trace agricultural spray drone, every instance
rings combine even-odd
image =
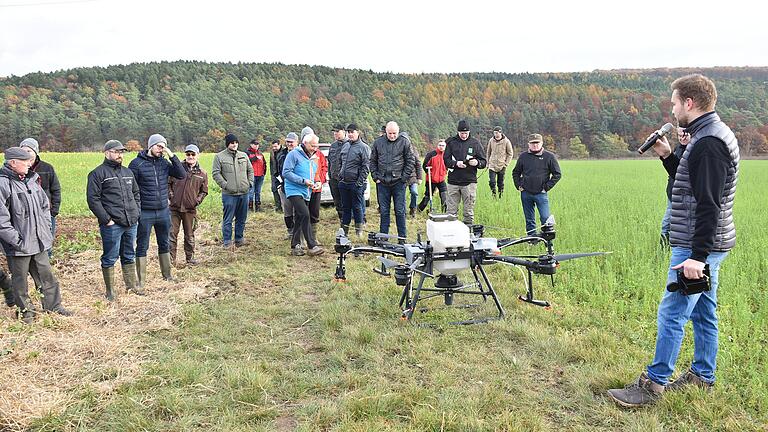
[[[548,302],[534,298],[532,274],[551,275],[554,285],[554,275],[560,262],[573,259],[606,254],[602,252],[581,253],[554,255],[553,242],[555,235],[555,219],[551,216],[541,228],[539,233],[515,239],[509,238],[500,239],[483,237],[484,226],[480,225],[467,226],[452,215],[431,213],[427,222],[427,240],[422,242],[420,234],[416,243],[408,244],[392,235],[369,232],[367,246],[354,246],[343,230],[339,230],[336,238],[335,251],[338,255],[335,277],[337,281],[347,280],[345,262],[348,255],[358,256],[363,253],[379,254],[380,267],[373,269],[378,273],[388,276],[393,269],[396,285],[404,287],[399,303],[404,321],[411,319],[420,301],[443,295],[445,306],[452,306],[454,294],[480,295],[484,301],[492,299],[498,312],[498,316],[460,321],[453,324],[471,324],[504,318],[505,312],[483,266],[497,263],[523,267],[528,273],[526,294],[518,297],[521,301],[548,308]],[[510,256],[502,255],[502,249],[521,244],[543,244],[547,252],[540,255]],[[466,283],[459,280],[459,273],[470,269],[474,281]],[[401,263],[386,256],[401,258]],[[434,283],[426,284],[427,279],[434,279]],[[396,244],[390,240],[400,240]]]

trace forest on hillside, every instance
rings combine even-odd
[[[0,147],[16,145],[23,137],[36,137],[45,151],[76,151],[97,150],[108,138],[143,143],[151,133],[162,133],[175,148],[194,142],[205,151],[221,150],[226,133],[236,133],[242,142],[280,138],[309,124],[326,141],[332,140],[329,130],[334,123],[357,123],[367,141],[373,141],[384,122],[395,119],[421,149],[454,134],[458,119],[468,119],[475,137],[486,143],[494,126],[501,126],[516,148],[522,149],[529,133],[542,133],[546,146],[564,158],[595,158],[630,157],[648,135],[667,121],[671,121],[670,82],[687,73],[700,72],[712,78],[718,87],[717,111],[736,133],[744,157],[768,156],[768,68],[734,68],[623,70],[576,73],[542,73],[400,74],[299,65],[180,61],[83,68],[0,78]]]

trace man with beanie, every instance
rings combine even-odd
[[[457,127],[457,135],[446,139],[446,149],[444,155],[444,162],[449,171],[447,179],[447,214],[458,215],[459,203],[463,201],[463,222],[468,225],[474,224],[474,208],[476,200],[477,180],[477,170],[485,168],[487,163],[484,148],[477,139],[470,137],[470,130],[469,123],[465,120],[460,120]]]
[[[285,180],[282,173],[285,160],[288,154],[297,147],[298,141],[298,135],[293,132],[289,132],[285,138],[286,148],[277,154],[276,167],[278,186],[278,193],[280,196],[284,215],[284,219],[287,231],[287,239],[291,239],[293,237],[295,216],[292,202],[287,197],[285,193]]]
[[[236,248],[245,245],[244,233],[248,209],[248,194],[251,188],[254,177],[253,167],[250,162],[246,153],[238,150],[239,141],[235,134],[226,134],[225,140],[226,148],[218,153],[214,157],[212,169],[212,177],[220,187],[222,192],[223,215],[222,232],[222,243],[224,248],[230,248],[232,244],[232,227],[234,219],[234,244]]]
[[[28,153],[19,147],[11,147],[5,151],[5,161],[0,173],[0,242],[9,261],[9,265],[12,276],[11,284],[15,303],[24,323],[32,323],[36,314],[28,295],[27,278],[31,261],[36,266],[42,285],[42,306],[45,311],[58,313],[65,316],[72,314],[61,306],[61,296],[58,283],[52,272],[47,252],[52,247],[51,217],[49,200],[38,182],[39,175],[29,170],[35,159]]]
[[[255,211],[261,211],[261,192],[265,174],[266,174],[266,161],[259,147],[260,143],[255,138],[249,142],[249,148],[246,152],[252,166],[254,174],[253,185],[252,189],[249,193],[249,208],[251,208]]]
[[[178,179],[185,178],[186,172],[180,160],[170,149],[165,138],[160,133],[149,136],[147,150],[139,152],[138,156],[130,162],[129,166],[139,186],[141,211],[137,233],[137,246],[136,246],[138,286],[143,289],[146,278],[147,259],[151,230],[154,228],[158,246],[159,261],[163,280],[172,281],[170,247],[170,233],[171,221],[169,208],[168,181],[169,175]],[[164,154],[168,156],[169,160],[163,159]]]
[[[311,232],[310,223],[309,201],[312,188],[316,186],[315,175],[319,167],[312,156],[317,152],[319,139],[315,134],[307,134],[301,146],[295,148],[289,152],[284,161],[282,172],[284,192],[287,198],[291,202],[295,216],[293,234],[291,240],[291,254],[295,256],[301,256],[305,254],[301,247],[301,236],[303,235],[308,247],[307,254],[314,256],[324,253],[324,249],[317,244]]]
[[[180,181],[174,177],[169,177],[169,193],[171,217],[170,252],[172,261],[175,265],[177,239],[180,228],[183,225],[184,235],[184,249],[187,265],[195,265],[199,262],[194,258],[195,246],[195,239],[194,232],[197,226],[197,208],[208,194],[208,176],[201,168],[198,162],[198,158],[200,151],[196,145],[190,144],[185,149],[185,160],[183,165],[186,171],[186,177]]]
[[[87,187],[87,201],[90,209],[97,219],[102,243],[101,267],[106,289],[106,298],[111,301],[115,300],[117,293],[114,286],[114,265],[119,257],[126,291],[139,295],[145,294],[142,288],[137,285],[137,278],[135,245],[140,214],[141,202],[139,187],[131,170],[122,166],[123,156],[127,149],[119,140],[108,140],[104,146],[104,161],[88,174]]]
[[[407,137],[400,134],[399,125],[393,121],[389,121],[385,127],[385,135],[377,138],[373,144],[370,157],[370,167],[371,175],[376,185],[378,202],[380,210],[380,233],[388,234],[390,222],[390,210],[393,201],[399,242],[404,242],[407,235],[405,201],[406,186],[409,182],[414,168],[413,155],[410,141]]]
[[[426,154],[423,162],[422,167],[428,178],[425,188],[425,193],[423,198],[418,207],[418,211],[423,211],[427,206],[431,197],[433,196],[435,190],[438,190],[441,203],[441,210],[445,213],[447,200],[446,195],[446,185],[445,180],[448,173],[443,157],[446,146],[445,141],[441,141],[436,145],[436,149]]]
[[[339,160],[341,149],[347,140],[346,132],[341,124],[337,124],[332,127],[332,131],[334,139],[329,148],[327,157],[329,169],[329,185],[334,204],[340,222],[342,218],[342,211],[341,198],[339,190],[339,180],[340,160]]]
[[[282,205],[280,196],[278,192],[278,187],[281,183],[278,179],[280,173],[277,169],[277,163],[278,155],[285,150],[278,139],[274,139],[271,143],[270,157],[269,162],[271,185],[271,189],[273,196],[275,211],[279,213],[282,212]]]
[[[530,134],[528,142],[528,152],[522,153],[518,159],[512,173],[515,186],[521,193],[521,199],[526,226],[526,234],[531,235],[536,233],[535,208],[538,208],[541,224],[545,223],[550,214],[549,207],[548,193],[561,178],[561,171],[557,160],[554,154],[542,148],[543,139],[541,134]]]
[[[503,134],[500,125],[493,128],[493,136],[489,140],[486,153],[487,153],[489,176],[489,184],[493,198],[497,198],[497,192],[496,187],[498,183],[498,198],[502,197],[504,189],[504,178],[506,169],[513,157],[514,152],[510,140]]]
[[[346,127],[348,141],[342,145],[339,157],[339,189],[343,211],[342,215],[341,226],[347,235],[353,215],[355,222],[355,230],[358,237],[362,235],[364,222],[364,193],[369,172],[370,148],[360,137],[358,128],[356,124],[352,123]]]

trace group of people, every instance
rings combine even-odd
[[[659,305],[655,356],[636,381],[622,389],[610,389],[608,395],[622,406],[634,407],[656,402],[664,392],[695,386],[707,390],[714,385],[718,344],[717,299],[719,267],[736,242],[732,212],[739,167],[739,146],[733,133],[714,111],[717,94],[713,81],[695,73],[672,82],[672,113],[679,123],[679,146],[673,151],[664,136],[653,145],[669,175],[668,204],[661,238],[670,244],[672,254],[667,279],[667,288]],[[322,184],[328,181],[341,227],[347,234],[353,218],[357,235],[361,235],[365,218],[364,192],[369,174],[376,186],[380,216],[379,232],[389,233],[390,207],[394,208],[398,239],[406,239],[406,189],[412,190],[411,209],[424,210],[437,190],[443,211],[456,215],[463,205],[463,222],[473,224],[479,170],[488,167],[490,192],[495,199],[503,197],[505,171],[513,157],[512,144],[497,127],[486,147],[471,135],[468,121],[459,121],[456,135],[438,143],[420,162],[409,138],[394,121],[388,122],[371,146],[363,141],[355,124],[333,126],[334,140],[326,156],[318,149],[319,139],[311,128],[286,135],[284,148],[277,139],[271,143],[270,172],[276,211],[282,211],[293,255],[313,255],[324,253],[316,237]],[[183,227],[186,265],[195,265],[196,210],[208,194],[208,176],[198,163],[199,148],[188,144],[183,162],[171,151],[164,136],[155,133],[128,167],[123,167],[124,144],[113,139],[104,143],[104,162],[88,174],[87,203],[98,221],[102,242],[101,266],[107,300],[115,300],[114,267],[119,257],[126,290],[143,296],[150,234],[154,227],[162,277],[172,281],[172,267],[176,260],[176,238]],[[51,270],[50,259],[62,191],[53,167],[40,160],[38,141],[28,137],[17,147],[7,148],[0,176],[0,238],[12,277],[0,269],[0,283],[7,306],[15,306],[23,322],[32,323],[37,313],[29,300],[26,275],[31,275],[42,296],[42,310],[67,316],[72,314],[62,306],[59,285]],[[261,211],[261,189],[266,173],[266,161],[255,139],[243,153],[235,134],[225,136],[225,149],[215,155],[211,174],[223,192],[222,246],[239,247],[245,244],[244,231],[249,208]],[[528,233],[536,232],[535,208],[543,223],[549,215],[548,193],[562,177],[556,157],[544,149],[541,134],[530,134],[527,152],[520,155],[512,171],[514,185],[520,192]],[[691,368],[670,383],[682,342],[685,323],[693,320],[694,352]],[[686,292],[678,287],[681,276],[694,281],[708,276],[709,287],[700,292]],[[427,179],[424,197],[417,205],[413,190],[415,171],[423,170]]]

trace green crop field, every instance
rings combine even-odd
[[[205,276],[226,286],[214,299],[186,303],[173,328],[137,335],[146,347],[148,359],[137,377],[107,393],[87,379],[66,389],[72,398],[58,410],[42,413],[28,426],[33,430],[161,430],[526,431],[567,430],[698,431],[704,430],[767,431],[768,420],[768,305],[765,294],[768,270],[765,192],[760,192],[768,180],[768,161],[742,161],[735,208],[738,243],[721,268],[719,293],[720,347],[716,386],[710,395],[697,389],[667,395],[654,407],[633,411],[620,410],[605,395],[606,390],[634,379],[652,358],[656,327],[656,309],[663,292],[669,253],[658,246],[660,221],[664,210],[666,174],[658,161],[562,161],[563,179],[550,194],[551,209],[557,220],[556,252],[612,251],[608,256],[563,262],[553,288],[547,277],[535,278],[536,295],[553,303],[550,311],[516,301],[524,288],[520,270],[493,265],[487,270],[507,312],[506,320],[471,326],[450,326],[446,321],[467,311],[416,314],[412,323],[399,321],[399,290],[393,280],[370,272],[375,257],[352,258],[347,262],[348,282],[341,284],[332,281],[335,259],[330,253],[320,258],[290,257],[281,216],[269,210],[249,218],[246,249],[227,255],[214,253],[201,269],[178,274],[183,284]],[[57,169],[64,189],[62,219],[90,215],[85,200],[86,173],[101,161],[101,154],[42,154]],[[510,187],[503,200],[491,200],[485,172],[479,180],[476,222],[487,225],[487,236],[519,237],[524,225],[518,194]],[[203,247],[214,250],[221,210],[218,186],[211,180],[211,194],[201,209],[201,218],[210,224]],[[321,239],[328,249],[335,232],[333,209],[324,209]],[[693,343],[689,325],[678,364],[680,373],[692,361]],[[409,220],[409,238],[424,230],[424,214]],[[374,208],[369,208],[368,229],[375,230],[379,223]],[[209,172],[213,155],[205,154],[200,164]],[[263,202],[272,203],[269,188],[265,183]],[[505,252],[531,253],[539,250],[526,247]],[[439,299],[425,303],[438,308]],[[95,223],[82,229],[96,231]]]

